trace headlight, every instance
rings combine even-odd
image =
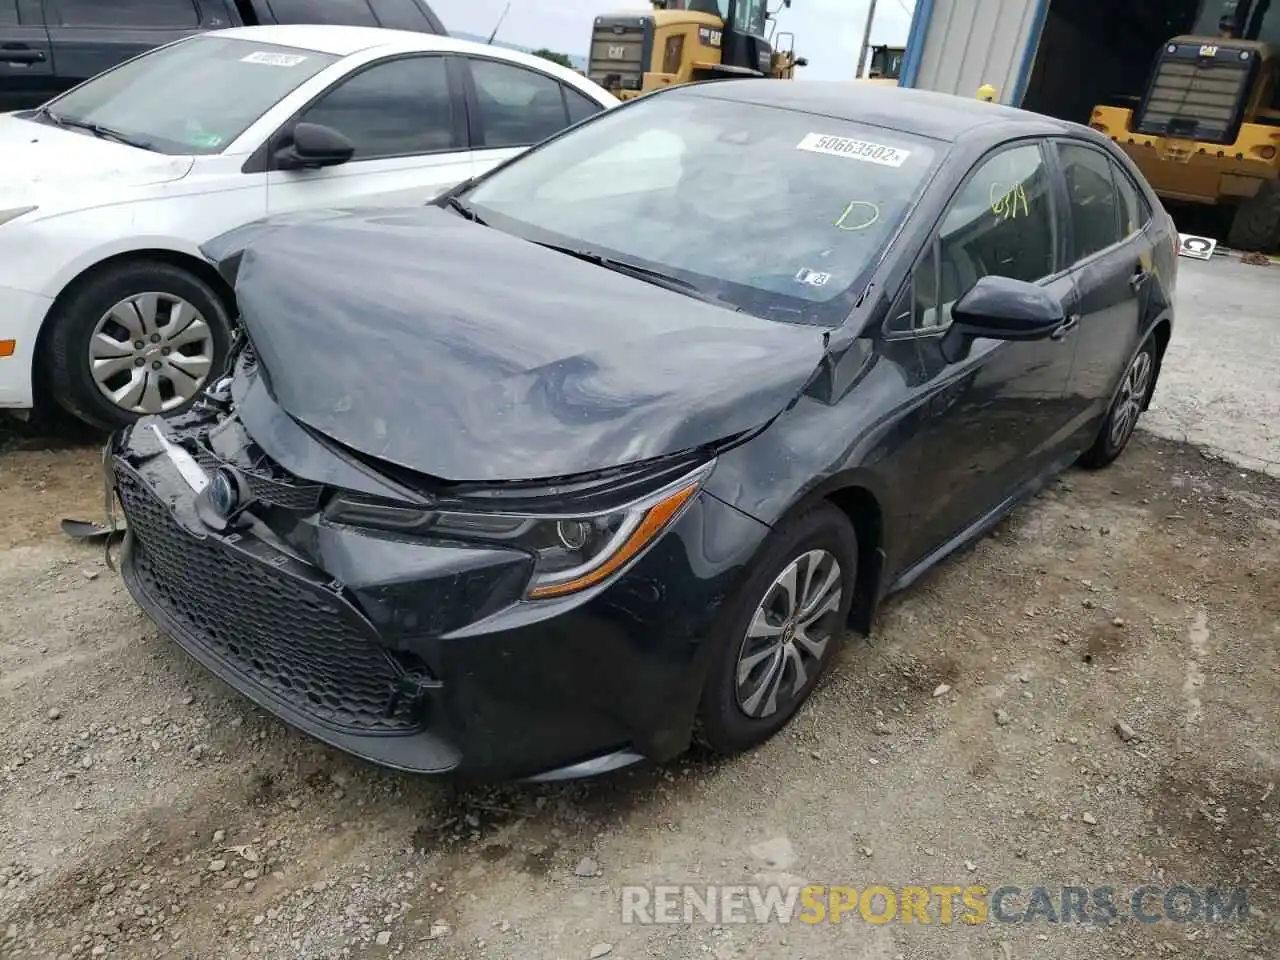
[[[669,526],[693,498],[712,469],[713,461],[658,491],[612,511],[581,515],[553,514],[467,513],[425,510],[350,496],[337,497],[325,513],[330,522],[417,534],[497,543],[532,554],[535,560],[534,572],[526,592],[527,599],[543,599],[573,594],[603,582],[631,562]]]
[[[0,226],[37,209],[37,206],[26,206],[0,210]]]

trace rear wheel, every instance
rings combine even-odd
[[[80,285],[49,317],[50,327],[44,353],[47,385],[60,406],[83,421],[105,429],[115,429],[148,413],[176,413],[193,403],[225,360],[231,329],[230,315],[218,294],[194,273],[164,262],[133,261],[110,267]]]
[[[1106,467],[1116,459],[1128,444],[1141,414],[1145,408],[1154,385],[1156,369],[1156,353],[1154,340],[1148,339],[1132,360],[1125,373],[1119,390],[1093,444],[1078,460],[1081,466],[1091,469]]]
[[[1280,247],[1280,180],[1271,180],[1263,183],[1257,194],[1240,205],[1235,212],[1228,236],[1228,245],[1234,249],[1251,252],[1273,252]]]
[[[810,695],[833,658],[845,631],[854,590],[858,550],[856,534],[846,515],[832,505],[822,505],[778,526],[746,581],[727,604],[714,642],[715,651],[705,684],[699,712],[697,738],[717,753],[731,754],[759,745],[784,727]]]

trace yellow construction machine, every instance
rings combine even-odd
[[[587,75],[623,100],[672,85],[709,80],[749,77],[792,80],[795,70],[808,62],[794,53],[794,35],[787,33],[774,34],[772,22],[778,10],[768,10],[768,0],[651,0],[652,11],[603,15],[594,19]],[[790,7],[791,0],[782,0],[782,7]]]
[[[868,67],[866,80],[886,85],[897,85],[899,81],[905,48],[885,45],[876,45],[871,48],[872,53]]]
[[[1227,245],[1247,252],[1280,248],[1280,83],[1277,79],[1277,58],[1280,54],[1280,4],[1272,8],[1270,0],[1205,0],[1191,34],[1173,37],[1159,53],[1147,89],[1133,107],[1095,106],[1090,125],[1113,138],[1133,159],[1163,199],[1234,206]]]

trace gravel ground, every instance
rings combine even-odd
[[[1280,952],[1275,896],[1280,854],[1280,483],[1204,457],[1191,447],[1141,435],[1115,468],[1099,474],[1071,473],[974,547],[892,602],[871,643],[850,642],[835,672],[789,731],[754,753],[728,762],[693,756],[663,769],[644,769],[581,785],[466,789],[381,772],[311,742],[256,710],[188,660],[137,612],[97,549],[59,538],[55,522],[65,514],[97,515],[95,451],[12,451],[0,458],[6,509],[0,530],[0,816],[0,956],[578,958],[1010,958],[1193,957],[1274,959]],[[1226,924],[1006,925],[623,925],[618,900],[623,884],[699,883],[1063,885],[1238,884],[1249,888],[1250,919]]]
[[[0,958],[114,957],[730,958],[749,960],[1088,960],[1119,957],[1275,960],[1280,943],[1280,481],[1221,460],[1219,454],[1267,460],[1268,424],[1250,425],[1229,385],[1247,394],[1256,378],[1247,354],[1206,384],[1193,374],[1213,339],[1208,317],[1180,329],[1151,424],[1163,432],[1209,430],[1218,454],[1144,432],[1110,471],[1068,474],[975,546],[890,602],[871,642],[850,641],[833,673],[789,730],[754,753],[725,762],[694,754],[662,769],[638,769],[586,784],[469,789],[385,773],[313,743],[257,710],[191,662],[138,612],[96,548],[61,538],[58,518],[102,514],[96,447],[12,447],[0,455],[0,775]],[[623,924],[622,887],[673,884],[889,885],[1110,886],[1124,894],[1144,884],[1246,887],[1251,914],[1241,923],[1065,924],[866,923],[855,914],[840,924]],[[1246,423],[1229,438],[1214,423]]]

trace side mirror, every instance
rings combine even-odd
[[[1039,340],[1049,337],[1065,323],[1065,312],[1062,302],[1044,287],[1011,278],[989,275],[981,278],[956,302],[951,311],[952,325],[943,341],[943,348],[948,360],[952,362],[964,358],[973,339],[983,338],[1011,341]]]
[[[293,129],[292,142],[276,151],[275,162],[278,169],[292,170],[340,165],[349,161],[355,153],[355,146],[344,134],[330,127],[319,124],[300,122]]]

